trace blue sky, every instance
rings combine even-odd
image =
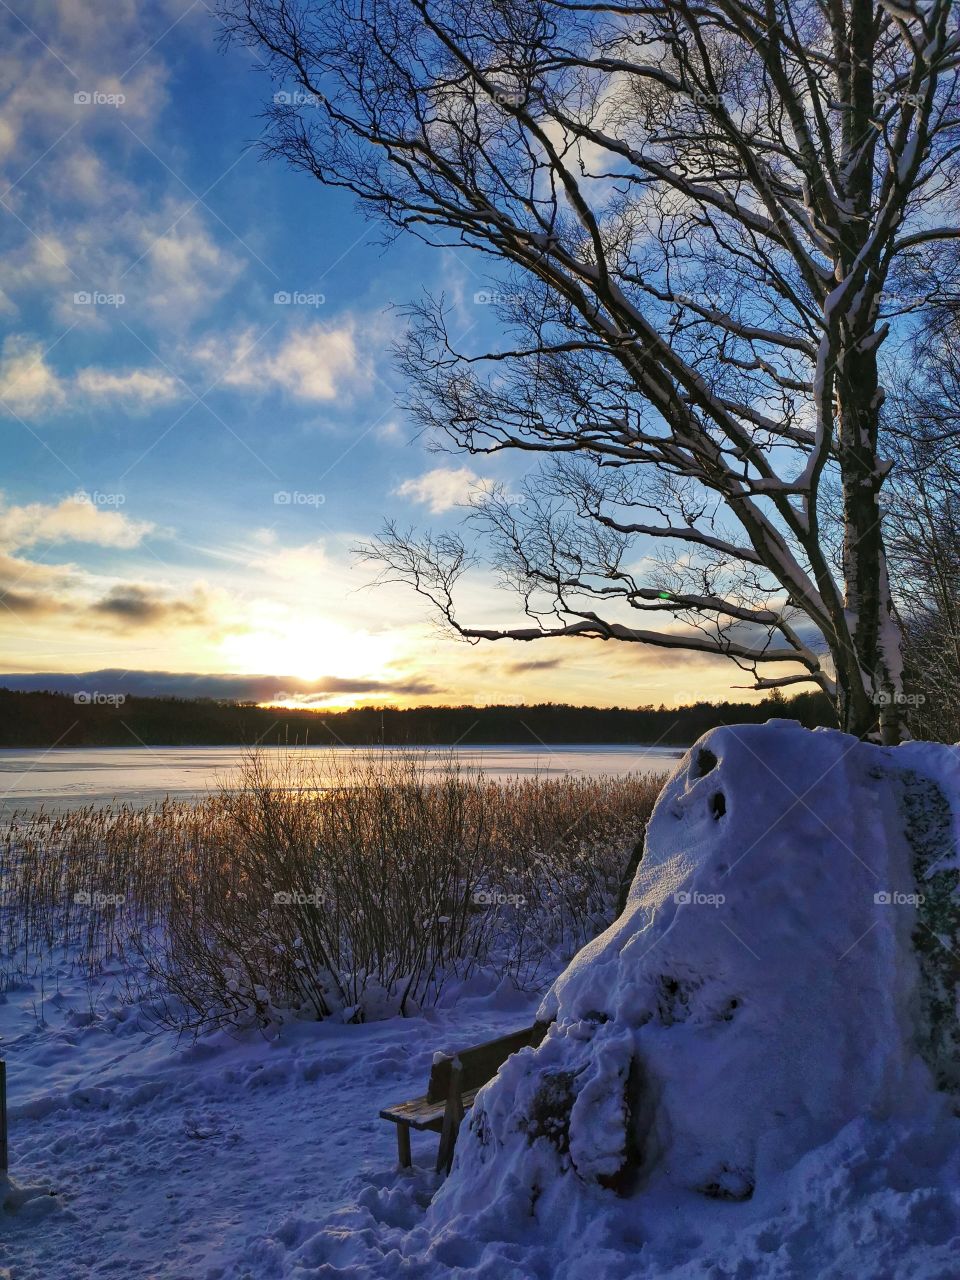
[[[517,460],[477,461],[429,452],[395,404],[399,387],[388,349],[403,323],[395,308],[424,290],[447,293],[463,336],[490,323],[489,310],[473,300],[486,281],[468,254],[429,249],[410,239],[383,248],[378,227],[363,218],[348,196],[258,158],[259,111],[276,89],[243,50],[219,51],[214,17],[203,1],[37,0],[3,7],[0,252],[0,418],[5,458],[0,514],[0,672],[77,672],[101,670],[276,676],[328,691],[330,703],[564,700],[602,703],[679,702],[726,691],[739,674],[721,663],[599,643],[470,648],[439,636],[418,601],[399,588],[367,588],[373,574],[349,552],[390,516],[415,524],[451,524],[477,478],[518,481]],[[512,609],[481,579],[474,595],[477,622],[510,621]]]

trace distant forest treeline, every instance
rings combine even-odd
[[[594,708],[559,704],[397,708],[366,707],[336,712],[282,709],[204,699],[128,697],[120,706],[77,702],[70,695],[52,692],[23,692],[0,689],[0,747],[83,747],[180,746],[308,744],[462,746],[489,744],[632,744],[689,745],[708,729],[724,723],[757,723],[774,716],[797,720],[809,727],[836,724],[830,702],[820,693],[802,693],[788,699],[779,694],[757,703],[702,702],[682,707]]]

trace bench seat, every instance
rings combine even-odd
[[[380,1118],[408,1125],[415,1130],[441,1132],[444,1115],[446,1108],[446,1100],[439,1102],[430,1102],[425,1096],[379,1111]],[[461,1098],[462,1107],[467,1110],[472,1104],[479,1089],[475,1089],[462,1093]]]

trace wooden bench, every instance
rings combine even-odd
[[[432,1066],[426,1095],[380,1110],[380,1117],[396,1124],[400,1167],[409,1167],[411,1163],[410,1129],[435,1131],[441,1135],[436,1165],[437,1172],[448,1172],[451,1166],[456,1138],[465,1112],[472,1104],[479,1088],[493,1077],[510,1055],[525,1047],[537,1047],[545,1035],[548,1024],[536,1023],[529,1027],[506,1036],[447,1055],[438,1056]]]

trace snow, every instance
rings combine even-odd
[[[420,1094],[437,1056],[529,1024],[537,1002],[505,984],[454,987],[434,1012],[359,1025],[292,1023],[275,1038],[217,1033],[180,1048],[146,1028],[140,1011],[109,992],[93,1004],[64,964],[58,987],[11,992],[0,1012],[11,1102],[12,1189],[0,1221],[0,1259],[15,1280],[55,1280],[112,1275],[213,1280],[290,1280],[316,1276],[603,1280],[748,1280],[799,1276],[955,1280],[960,1239],[960,1127],[947,1094],[936,1090],[923,1037],[922,966],[910,938],[923,925],[903,799],[912,777],[930,780],[949,801],[950,839],[925,879],[956,866],[960,835],[960,748],[914,743],[890,749],[777,721],[713,731],[692,748],[657,803],[626,911],[555,980],[538,1013],[553,1023],[541,1046],[513,1055],[481,1093],[459,1136],[452,1175],[442,1184],[432,1170],[436,1137],[414,1134],[414,1169],[396,1170],[394,1128],[376,1117],[380,1107]]]
[[[419,1017],[358,1024],[296,1022],[283,1026],[278,1039],[217,1033],[178,1046],[168,1032],[151,1032],[144,1013],[106,992],[92,1014],[85,988],[64,963],[41,1005],[38,983],[0,998],[1,1055],[7,1059],[12,1189],[0,1184],[0,1276],[14,1280],[78,1280],[101,1276],[181,1280],[260,1280],[297,1275],[296,1258],[333,1210],[381,1186],[404,1202],[414,1187],[435,1190],[436,1134],[412,1135],[414,1159],[431,1171],[397,1174],[395,1126],[377,1118],[380,1108],[423,1093],[435,1047],[488,1040],[531,1023],[536,1001],[509,987],[473,982],[451,991],[448,1004]],[[108,985],[122,977],[119,971],[103,975]]]

